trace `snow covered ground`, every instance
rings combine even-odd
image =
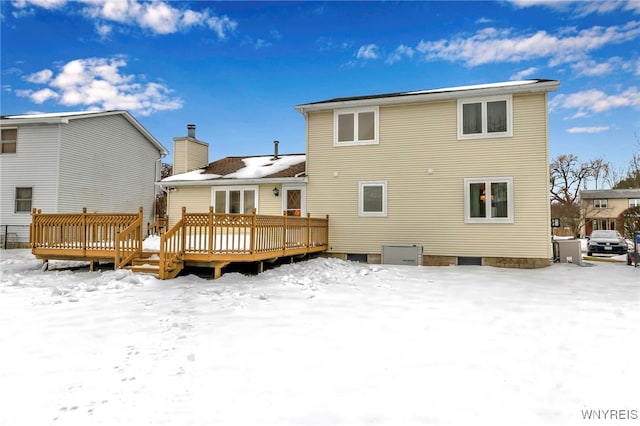
[[[619,262],[585,262],[585,266],[558,264],[539,270],[500,269],[487,267],[415,267],[359,264],[327,258],[285,265],[252,277],[230,272],[214,282],[191,275],[165,282],[126,271],[40,271],[40,263],[26,250],[0,251],[0,425],[279,425],[535,425],[640,424],[640,270]],[[584,420],[589,416],[607,421]]]

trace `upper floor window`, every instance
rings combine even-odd
[[[15,213],[30,213],[32,208],[32,199],[33,191],[32,187],[17,187],[15,191]]]
[[[17,139],[17,128],[11,129],[1,129],[1,146],[0,153],[5,154],[16,153]]]
[[[219,188],[213,187],[213,203],[215,213],[229,213],[252,214],[254,208],[257,208],[258,203],[257,196],[258,192],[256,187],[235,187]]]
[[[512,136],[512,98],[510,95],[497,97],[466,99],[458,99],[458,139],[464,139],[498,137],[507,137]]]
[[[608,207],[608,200],[606,199],[594,199],[594,208],[599,208],[604,209]]]
[[[364,181],[359,183],[359,216],[366,216],[383,217],[387,216],[387,181]]]
[[[629,208],[636,207],[640,207],[640,198],[637,198],[633,199],[629,199]]]
[[[509,177],[502,178],[469,178],[464,180],[465,205],[465,223],[483,223],[487,222],[506,223],[513,223],[514,219],[513,206],[513,179]]]
[[[378,107],[365,108],[334,110],[334,146],[346,145],[373,144],[378,144],[378,117],[379,111]]]

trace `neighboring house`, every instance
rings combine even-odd
[[[174,138],[174,156],[173,175],[162,180],[160,185],[167,193],[167,209],[170,228],[181,218],[182,206],[190,213],[200,213],[209,211],[209,206],[213,206],[216,213],[240,213],[251,214],[254,208],[259,215],[306,215],[306,193],[305,154],[279,155],[276,141],[273,155],[262,156],[226,157],[208,164],[208,144],[197,139],[195,133],[195,125],[188,125],[188,136]]]
[[[125,111],[100,111],[2,116],[0,121],[2,140],[0,159],[0,223],[3,233],[7,230],[9,239],[28,243],[32,208],[41,209],[43,213],[78,213],[85,206],[89,212],[135,212],[143,206],[145,221],[154,222],[155,182],[160,179],[161,158],[169,152],[135,118]]]
[[[317,214],[329,214],[329,254],[349,259],[380,262],[383,245],[415,245],[423,248],[423,265],[475,264],[529,268],[547,266],[552,258],[548,177],[549,146],[548,135],[548,92],[557,90],[560,82],[553,80],[528,80],[441,89],[333,99],[299,105],[295,107],[305,117],[307,140],[307,209]]]
[[[623,233],[623,229],[618,229],[616,222],[621,213],[632,207],[640,207],[640,188],[634,189],[583,190],[580,193],[581,208],[584,216],[584,227],[585,235],[588,236],[593,230],[618,230]]]

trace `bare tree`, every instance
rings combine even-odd
[[[554,214],[558,214],[561,222],[570,227],[576,237],[580,234],[583,216],[580,208],[579,195],[580,190],[585,189],[590,181],[595,181],[597,186],[598,182],[603,184],[608,178],[610,171],[610,164],[600,158],[586,162],[580,162],[577,156],[573,154],[563,154],[555,158],[550,165],[550,183],[551,205]]]
[[[589,161],[589,166],[591,170],[591,176],[593,179],[595,186],[595,190],[599,189],[599,185],[601,186],[605,184],[608,180],[609,176],[611,172],[611,165],[601,157]]]
[[[618,180],[614,188],[617,189],[640,188],[640,137],[637,132],[635,135],[637,148],[639,149],[634,153],[633,153],[627,169],[626,178]]]
[[[578,198],[580,190],[585,188],[587,180],[592,176],[592,171],[587,163],[579,163],[577,155],[571,154],[562,154],[555,158],[550,165],[550,183],[551,201],[566,205],[575,204]]]

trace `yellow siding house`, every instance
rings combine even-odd
[[[306,209],[317,214],[329,214],[329,254],[339,257],[376,263],[382,261],[383,246],[414,246],[422,249],[421,263],[427,265],[473,264],[529,268],[548,266],[552,253],[550,235],[548,108],[548,93],[557,90],[559,82],[555,80],[528,80],[431,90],[342,98],[304,104],[294,107],[305,117],[307,149],[306,163],[307,185]]]

